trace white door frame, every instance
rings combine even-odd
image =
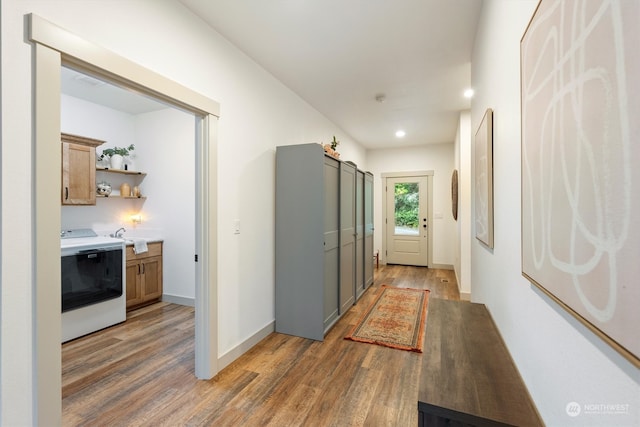
[[[387,255],[387,240],[386,219],[387,211],[386,184],[387,178],[404,178],[427,177],[427,201],[428,205],[427,210],[428,227],[427,240],[427,267],[433,267],[433,235],[434,229],[433,224],[433,180],[434,170],[428,171],[389,172],[381,174],[381,192],[382,208],[381,217],[384,230],[382,234],[382,245],[381,262],[386,265]]]
[[[217,119],[220,113],[218,103],[99,46],[93,44],[31,13],[28,17],[29,39],[34,45],[34,197],[33,226],[34,268],[34,310],[32,314],[34,325],[34,425],[61,425],[61,284],[59,231],[61,220],[59,193],[61,184],[51,178],[60,175],[61,154],[60,145],[60,76],[62,64],[102,77],[120,86],[149,96],[196,115],[196,151],[198,158],[196,182],[196,253],[200,256],[196,267],[196,317],[195,354],[196,376],[204,380],[213,377],[218,371],[217,296],[217,179]]]

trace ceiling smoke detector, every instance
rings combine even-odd
[[[383,94],[379,94],[375,96],[375,100],[379,103],[382,103],[386,101],[386,96]]]

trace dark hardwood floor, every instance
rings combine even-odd
[[[381,284],[431,290],[430,298],[459,299],[454,271],[388,265],[375,270],[375,283],[354,307],[339,321],[322,342],[273,333],[209,381],[198,381],[194,375],[194,308],[165,303],[158,303],[129,313],[127,322],[62,345],[63,426],[209,426],[348,426],[417,426],[417,396],[422,354],[349,341],[343,339],[378,292]]]

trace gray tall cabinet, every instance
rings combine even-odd
[[[372,260],[373,256],[372,235],[373,229],[371,225],[371,249],[366,249],[366,187],[363,174],[352,164],[337,160],[327,155],[318,143],[276,147],[276,222],[275,226],[276,332],[318,340],[323,340],[325,334],[366,289],[367,274],[366,259],[369,258],[371,284],[373,280]],[[359,176],[363,176],[362,187],[358,182]]]
[[[373,175],[369,172],[365,172],[358,170],[356,184],[356,247],[357,253],[356,257],[358,261],[356,264],[356,299],[359,299],[366,289],[373,284],[373,218]]]
[[[364,210],[363,214],[364,216],[364,272],[365,289],[373,284],[374,278],[373,264],[374,244],[374,218],[373,214],[374,204],[374,194],[373,175],[369,172],[364,173],[364,190],[363,194]]]

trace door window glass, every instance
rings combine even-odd
[[[419,184],[415,182],[411,183],[396,183],[394,191],[395,209],[395,235],[419,235]]]

